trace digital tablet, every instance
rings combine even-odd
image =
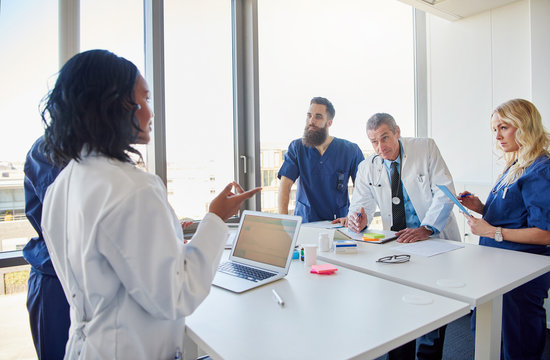
[[[469,216],[470,216],[470,214],[466,208],[461,204],[453,193],[449,190],[447,186],[443,185],[435,185],[442,190],[444,194],[448,196],[459,208],[460,210]]]

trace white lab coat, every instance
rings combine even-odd
[[[71,324],[65,359],[173,359],[178,348],[183,351],[185,316],[191,314],[208,294],[227,236],[227,227],[218,216],[210,213],[205,216],[191,242],[184,245],[181,226],[167,199],[166,189],[160,179],[129,164],[93,154],[85,157],[79,162],[71,161],[48,189],[44,201],[42,227],[45,239],[54,266],[70,305]]]
[[[451,175],[433,139],[425,138],[405,138],[401,137],[402,147],[403,147],[401,176],[403,184],[409,196],[422,225],[430,225],[439,230],[438,238],[457,240],[461,239],[456,220],[452,212],[453,202],[435,185],[447,185],[451,192],[455,191]],[[363,207],[370,223],[377,206],[380,210],[384,230],[390,230],[392,223],[391,183],[382,158],[374,154],[359,164],[349,212],[358,212]]]

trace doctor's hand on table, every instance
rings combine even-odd
[[[236,214],[244,201],[250,198],[257,193],[261,191],[260,187],[255,188],[245,192],[242,187],[237,183],[233,181],[227,185],[221,193],[214,198],[210,204],[209,208],[209,212],[216,214],[225,222],[230,217]],[[231,190],[233,186],[235,189],[235,194]]]
[[[347,221],[347,225],[348,229],[357,233],[361,232],[367,225],[368,221],[363,207],[362,206],[359,212],[351,212],[348,214]],[[341,218],[344,219],[346,218]]]
[[[331,224],[339,224],[343,227],[347,227],[348,222],[347,217],[342,217],[331,221]]]
[[[402,243],[411,243],[428,239],[432,232],[423,227],[417,228],[406,228],[402,230],[396,232],[395,235],[398,236],[397,242]]]

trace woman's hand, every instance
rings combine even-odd
[[[477,196],[467,191],[465,191],[457,195],[457,197],[459,202],[462,204],[467,208],[480,214],[483,214],[484,205]]]
[[[231,182],[222,190],[220,194],[215,197],[210,204],[209,211],[217,215],[225,222],[230,217],[236,214],[244,201],[250,198],[257,193],[261,191],[260,187],[255,188],[245,192],[242,187],[237,182]],[[234,186],[236,194],[230,190]]]
[[[493,238],[495,237],[496,227],[492,226],[486,221],[480,218],[476,218],[472,216],[467,216],[467,222],[470,227],[473,234],[486,237]]]

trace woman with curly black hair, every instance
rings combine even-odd
[[[130,155],[142,156],[132,145],[149,143],[153,114],[149,104],[150,92],[146,82],[132,62],[104,50],[93,50],[76,55],[63,66],[56,83],[47,100],[42,116],[47,125],[45,135],[46,150],[54,164],[64,168],[47,191],[44,201],[42,227],[48,250],[70,306],[71,324],[65,358],[93,358],[172,359],[178,351],[183,351],[185,316],[191,314],[207,295],[219,261],[227,235],[226,219],[238,211],[242,202],[258,192],[259,188],[245,192],[233,181],[213,200],[193,239],[184,245],[182,229],[177,217],[168,203],[165,186],[159,178],[136,167]],[[233,185],[239,194],[230,192]]]

